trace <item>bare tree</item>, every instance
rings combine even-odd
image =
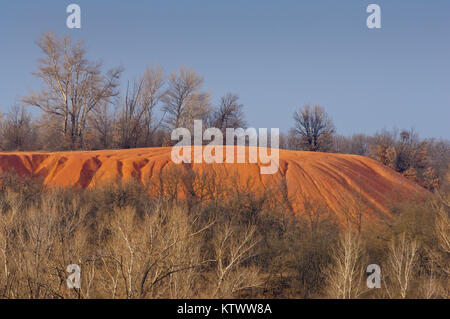
[[[439,210],[438,216],[436,220],[436,232],[439,240],[440,248],[445,252],[450,255],[450,219],[447,212],[445,212],[444,208],[441,207]],[[448,272],[450,275],[450,267],[447,267]]]
[[[256,255],[254,251],[258,241],[256,237],[256,227],[250,224],[241,231],[234,227],[231,220],[226,223],[221,225],[217,232],[214,242],[216,273],[216,286],[212,297],[219,298],[230,298],[235,294],[243,290],[260,286],[262,282],[261,277],[257,268],[253,267],[244,266],[244,262]]]
[[[212,126],[218,128],[225,134],[227,128],[244,128],[246,124],[243,111],[243,105],[239,103],[239,96],[236,94],[228,93],[222,97],[219,105],[212,113],[211,119],[210,121]]]
[[[362,155],[364,156],[368,153],[370,145],[370,137],[363,134],[354,134],[349,137],[341,135],[334,136],[334,151],[339,152],[337,153],[352,154]]]
[[[131,86],[128,83],[127,91],[125,96],[124,107],[120,115],[118,125],[119,134],[118,135],[120,147],[125,148],[136,147],[140,145],[149,146],[153,134],[160,126],[162,119],[155,121],[154,112],[156,107],[163,97],[162,89],[164,82],[164,77],[162,68],[158,66],[157,68],[148,68],[138,81],[135,80]]]
[[[24,106],[21,106],[15,103],[9,110],[5,117],[5,119],[1,128],[2,141],[0,143],[0,147],[5,150],[22,150],[29,149],[33,147],[33,141],[35,138],[33,132],[33,128],[31,116],[26,110]]]
[[[161,118],[157,119],[155,117],[155,109],[163,99],[165,92],[162,91],[165,81],[163,70],[159,65],[155,68],[148,68],[144,74],[145,88],[141,103],[144,109],[144,118],[143,122],[144,130],[144,146],[151,146],[153,142],[153,135],[160,127],[164,119],[165,114],[163,114]]]
[[[295,129],[291,128],[288,132],[287,134],[285,144],[286,142],[286,148],[292,150],[297,150],[302,148],[302,141],[300,137],[297,134]]]
[[[437,198],[432,204],[433,208],[436,212],[435,225],[435,229],[438,242],[438,248],[430,251],[431,258],[440,268],[447,276],[450,275],[450,219],[449,215],[450,207],[450,192],[440,194],[440,193],[437,194]]]
[[[154,211],[141,217],[137,214],[135,209],[128,206],[123,209],[116,209],[107,227],[112,235],[104,245],[104,249],[101,255],[104,269],[101,274],[105,293],[110,293],[112,298],[157,298],[166,297],[177,298],[187,298],[195,296],[195,288],[201,266],[211,262],[202,258],[199,241],[203,232],[209,228],[215,222],[209,221],[200,225],[182,209],[174,209],[169,211],[161,206],[156,207]]]
[[[114,119],[115,121],[114,115],[109,112],[108,104],[109,103],[105,102],[96,110],[95,114],[91,118],[91,123],[90,125],[96,133],[98,146],[103,149],[106,149],[110,147],[112,143],[113,135]]]
[[[443,288],[440,282],[436,277],[435,272],[436,274],[436,268],[433,262],[433,253],[429,253],[431,261],[430,262],[429,271],[429,275],[422,275],[420,279],[419,292],[422,297],[426,299],[432,299],[438,297],[444,289]]]
[[[368,205],[362,194],[361,183],[361,177],[358,173],[358,180],[357,184],[352,190],[353,196],[347,198],[342,201],[342,206],[341,211],[345,218],[345,227],[348,229],[357,231],[358,235],[362,232],[363,221],[363,217],[364,213],[368,210]]]
[[[396,152],[397,154],[395,164],[395,169],[399,172],[404,172],[411,168],[417,170],[421,170],[425,168],[428,161],[427,146],[425,141],[420,141],[418,134],[417,134],[413,128],[409,130],[402,130],[400,133],[400,140],[397,147]]]
[[[409,290],[414,273],[415,267],[417,263],[417,254],[419,246],[418,242],[415,240],[407,238],[405,232],[399,236],[399,239],[393,239],[390,244],[389,249],[389,254],[387,264],[389,283],[386,287],[388,294],[392,297],[399,297],[405,299]]]
[[[298,111],[294,112],[295,128],[295,132],[300,137],[302,149],[309,151],[328,151],[332,145],[332,137],[335,132],[335,128],[333,122],[325,111],[320,105],[316,105],[312,108],[308,104]]]
[[[362,286],[364,271],[364,266],[362,262],[363,252],[360,238],[350,231],[346,231],[341,237],[338,244],[332,252],[332,262],[325,270],[326,278],[328,285],[327,290],[330,297],[338,299],[349,299],[358,297],[363,293]]]
[[[37,43],[45,56],[39,60],[39,69],[33,74],[44,81],[45,87],[38,93],[31,92],[28,97],[22,98],[25,103],[39,108],[45,112],[57,116],[62,122],[62,129],[68,148],[75,149],[84,147],[84,136],[87,126],[89,116],[102,105],[118,94],[117,87],[122,68],[113,69],[103,74],[101,70],[101,63],[95,63],[88,61],[82,41],[73,44],[69,36],[59,39],[52,33],[45,33]]]
[[[36,123],[38,139],[38,144],[40,149],[49,150],[53,151],[61,148],[61,146],[65,144],[65,137],[63,131],[63,123],[61,123],[60,117],[54,115],[49,113],[42,113],[40,117],[37,119]]]
[[[436,253],[432,255],[432,259],[436,261],[444,273],[444,287],[443,291],[447,299],[450,292],[449,283],[450,279],[450,218],[448,212],[450,208],[450,197],[447,193],[447,198],[442,198],[442,203],[438,211],[438,215],[436,219],[436,230],[439,243],[439,249]]]
[[[325,206],[318,201],[314,200],[304,194],[303,196],[302,202],[303,206],[303,210],[308,226],[310,235],[312,240],[314,240],[318,234],[318,231],[321,225],[322,224],[328,222],[330,219],[330,213],[326,206]]]
[[[163,110],[166,114],[165,124],[166,124],[169,130],[180,127],[191,128],[193,124],[193,119],[205,119],[209,114],[211,109],[210,102],[210,97],[208,93],[200,92],[203,81],[203,79],[192,70],[181,67],[177,75],[176,73],[171,73],[169,79],[168,88],[163,99],[164,103]]]

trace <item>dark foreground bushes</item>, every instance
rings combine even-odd
[[[192,174],[188,176],[172,171],[163,176],[160,184],[114,183],[85,190],[70,188],[45,188],[41,182],[12,175],[2,175],[0,181],[0,298],[318,298],[322,297],[341,298],[448,298],[449,252],[449,192],[434,196],[427,202],[402,204],[393,208],[394,218],[380,226],[363,228],[363,232],[340,225],[330,212],[318,214],[320,203],[310,203],[302,213],[293,211],[283,186],[261,192],[252,191],[251,182],[222,185],[212,176]],[[370,264],[378,264],[383,272],[381,289],[367,289],[365,268]],[[68,289],[67,284],[67,266],[77,264],[81,270],[81,289]],[[183,197],[177,196],[183,183],[188,188]]]

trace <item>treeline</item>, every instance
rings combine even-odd
[[[1,136],[0,149],[5,150],[85,150],[115,148],[131,148],[170,145],[170,132],[179,127],[192,128],[194,119],[203,120],[207,125],[223,129],[229,127],[245,127],[245,121],[238,95],[231,93],[224,94],[217,106],[212,106],[210,95],[202,89],[203,78],[194,71],[183,67],[167,76],[160,66],[149,67],[137,78],[127,81],[125,92],[120,91],[120,79],[123,71],[121,67],[105,71],[101,64],[88,59],[82,42],[72,43],[70,37],[58,38],[52,33],[46,33],[37,43],[43,54],[37,70],[34,75],[42,81],[43,87],[39,92],[31,92],[9,110],[1,119]],[[33,107],[40,110],[39,118],[33,119],[27,107]]]
[[[0,151],[23,151],[42,150],[49,151],[109,149],[166,146],[171,145],[170,134],[177,126],[192,129],[194,119],[202,120],[205,127],[217,127],[225,133],[226,128],[246,127],[245,115],[237,94],[227,93],[220,100],[219,105],[212,105],[210,96],[203,88],[203,78],[191,69],[181,68],[176,72],[166,74],[160,66],[149,67],[138,77],[128,81],[124,93],[119,89],[123,68],[117,68],[105,71],[100,63],[89,60],[82,42],[72,43],[70,37],[58,38],[52,33],[46,33],[37,43],[43,54],[37,70],[34,75],[42,81],[43,87],[40,92],[31,92],[14,105],[4,115],[0,114]],[[295,125],[288,133],[280,135],[280,147],[287,149],[344,153],[368,156],[379,161],[432,191],[439,187],[450,165],[450,144],[449,140],[421,139],[414,130],[391,131],[385,130],[372,136],[359,134],[348,137],[337,134],[332,120],[322,107],[305,105],[292,115]],[[38,115],[33,117],[29,108],[39,109]]]
[[[334,140],[335,152],[363,155],[370,157],[397,171],[407,178],[412,180],[431,191],[437,190],[445,179],[446,174],[450,171],[450,143],[448,140],[436,139],[421,139],[414,129],[397,131],[399,130],[385,130],[372,136],[362,135],[354,135],[350,137],[336,136]]]
[[[313,107],[306,105],[294,114],[295,127],[286,135],[281,135],[280,147],[294,150],[317,151],[360,155],[367,156],[380,162],[432,191],[438,189],[450,168],[450,141],[441,139],[421,139],[415,129],[401,130],[394,129],[390,130],[385,129],[373,135],[357,134],[350,136],[337,135],[333,122],[324,109],[317,105]]]
[[[292,298],[449,298],[450,232],[450,175],[442,191],[425,199],[392,205],[392,218],[358,228],[350,223],[339,222],[335,213],[330,212],[319,203],[309,201],[300,212],[293,209],[282,183],[278,186],[258,192],[252,191],[252,182],[241,183],[237,177],[232,177],[225,183],[212,175],[181,172],[176,169],[166,171],[158,184],[114,183],[88,189],[72,188],[45,188],[40,181],[13,175],[2,175],[0,179],[0,298]],[[368,289],[366,269],[371,263],[381,266],[381,288]],[[66,270],[72,263],[81,267],[81,288],[69,289],[66,284],[69,274]],[[178,196],[180,185],[187,186],[186,199]]]

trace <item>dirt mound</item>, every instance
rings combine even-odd
[[[254,187],[259,188],[281,184],[285,185],[287,195],[292,200],[295,212],[300,212],[306,200],[318,201],[343,219],[344,213],[361,209],[363,204],[369,216],[378,219],[385,215],[389,215],[388,207],[391,202],[427,193],[424,189],[387,167],[373,160],[362,156],[280,150],[279,157],[279,171],[272,175],[260,175],[260,163],[224,164],[174,164],[171,159],[171,148],[147,148],[143,149],[47,153],[0,153],[0,173],[15,170],[18,174],[43,178],[46,185],[89,187],[108,181],[115,180],[127,181],[134,178],[143,184],[145,181],[161,179],[163,172],[180,165],[184,171],[191,170],[198,172],[208,171],[214,173],[220,180],[225,182],[235,175],[243,183],[252,178]]]

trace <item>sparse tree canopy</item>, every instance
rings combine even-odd
[[[204,80],[192,70],[181,67],[178,73],[171,73],[169,79],[168,88],[163,99],[164,103],[163,110],[166,114],[165,122],[169,130],[170,130],[180,127],[191,128],[194,119],[206,119],[206,118],[211,110],[209,94],[201,92],[201,87]]]
[[[211,126],[218,128],[223,132],[225,132],[227,128],[245,128],[246,124],[243,111],[243,105],[239,103],[239,95],[231,93],[227,93],[226,95],[221,98],[220,105],[213,111],[211,119]]]
[[[113,138],[113,134],[114,120],[115,120],[114,115],[109,112],[108,103],[103,103],[97,110],[92,118],[91,117],[90,125],[96,134],[98,147],[102,149],[107,149],[111,144]]]
[[[122,69],[120,68],[110,70],[104,74],[101,69],[101,63],[94,63],[87,59],[85,50],[82,42],[77,42],[73,44],[70,37],[58,38],[52,33],[45,33],[37,43],[45,56],[39,60],[39,69],[33,74],[46,84],[39,94],[32,92],[22,100],[27,104],[38,107],[45,112],[60,117],[62,130],[67,144],[66,148],[75,149],[84,147],[84,138],[89,116],[103,104],[118,94],[117,88],[118,82]]]
[[[164,82],[164,77],[162,68],[158,66],[157,68],[147,68],[144,74],[139,80],[135,80],[132,85],[128,85],[124,103],[124,107],[118,120],[118,131],[119,146],[125,148],[136,147],[142,145],[147,145],[151,144],[151,138],[155,130],[159,128],[161,120],[155,122],[154,116],[155,108],[164,96],[162,89]]]
[[[7,150],[19,150],[32,149],[34,139],[33,133],[34,127],[33,127],[31,115],[26,111],[25,107],[17,104],[14,104],[4,116],[4,120],[0,128],[0,134],[3,136],[0,140],[0,149]]]
[[[328,151],[332,145],[332,137],[335,132],[335,128],[333,122],[325,111],[320,105],[316,105],[312,108],[308,104],[294,113],[295,127],[295,132],[300,138],[301,147],[305,150],[310,151]]]

